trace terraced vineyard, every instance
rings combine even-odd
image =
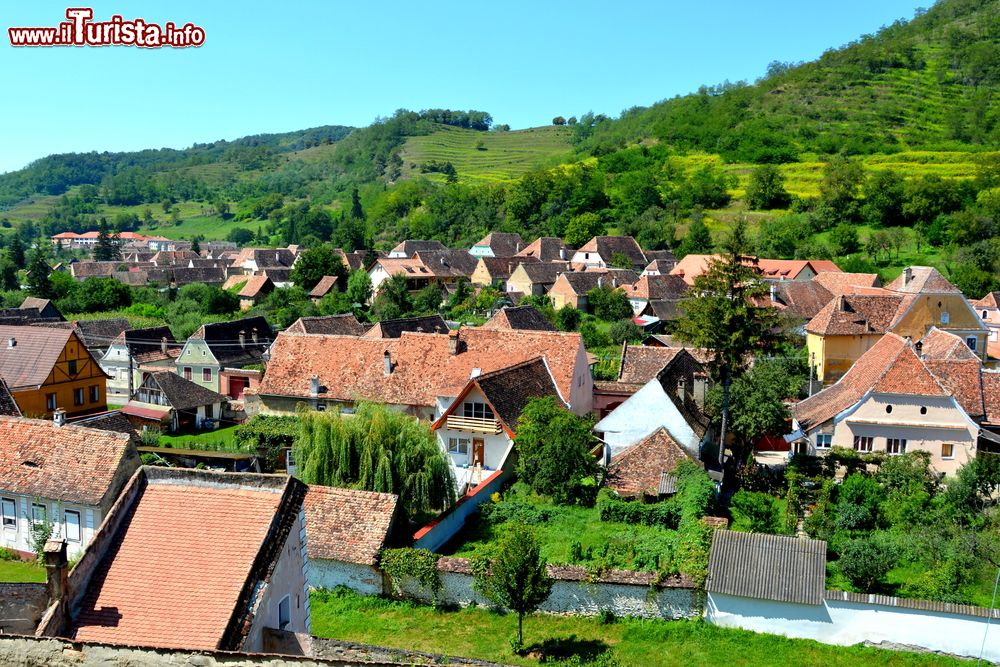
[[[569,156],[571,129],[564,127],[551,126],[506,132],[482,132],[441,125],[439,130],[430,135],[410,137],[399,154],[403,160],[403,178],[412,177],[421,174],[420,165],[433,161],[453,163],[460,181],[481,183],[510,181],[537,167],[554,166]],[[425,174],[430,178],[443,181],[445,177],[437,173]]]

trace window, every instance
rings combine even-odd
[[[209,368],[204,368],[202,374],[202,378],[204,382],[212,382],[212,370]]]
[[[949,459],[954,459],[954,445],[949,443],[943,443],[941,450],[941,458],[951,460]]]
[[[920,409],[920,414],[922,415],[926,415],[927,413],[927,407],[925,406],[921,406]]]
[[[192,369],[189,367],[184,367],[183,372],[183,377],[187,380],[191,380],[192,378]]]
[[[98,385],[92,385],[89,389],[90,396],[89,397],[91,403],[96,403],[100,401],[100,390]]]
[[[887,414],[891,414],[893,409],[893,406],[891,405],[887,405],[885,409],[885,411]]]
[[[81,541],[80,521],[81,517],[79,511],[67,510],[65,512],[65,536],[68,541],[77,542]]]
[[[205,415],[205,419],[214,419],[214,408],[213,404],[207,404],[204,409]]]
[[[816,438],[816,449],[827,449],[831,448],[832,444],[832,434],[818,434]]]
[[[853,443],[854,450],[860,452],[872,452],[873,450],[874,438],[870,436],[854,436]]]
[[[278,630],[284,630],[290,623],[290,596],[286,595],[278,604]]]
[[[906,453],[907,439],[887,438],[886,445],[886,450],[889,455],[898,455]]]
[[[200,351],[202,352],[202,356],[207,356],[207,350],[203,349]]]
[[[450,454],[467,455],[469,452],[470,440],[466,438],[462,438],[450,437],[448,440],[448,450]]]
[[[84,405],[84,401],[85,397],[83,388],[75,388],[74,391],[74,406],[80,406]]]
[[[970,350],[975,351],[977,350],[977,339],[974,337],[966,337],[966,343]]]
[[[982,313],[982,318],[985,319],[988,317],[988,314],[986,310],[983,310]]]
[[[16,529],[17,524],[16,507],[16,503],[14,499],[4,498],[0,500],[0,516],[2,516],[2,527],[6,529]]]
[[[68,360],[68,373],[71,375],[76,375],[78,371],[77,364],[77,360]]]
[[[292,448],[288,448],[285,450],[286,462],[286,471],[288,474],[292,474],[296,471],[296,467],[293,450]]]
[[[56,393],[50,393],[46,395],[46,409],[49,411],[56,411],[57,407]]]
[[[494,419],[494,415],[490,407],[484,403],[478,402],[467,402],[463,404],[463,416],[467,418],[486,419],[490,420]]]
[[[47,519],[47,509],[46,505],[37,503],[32,503],[32,523],[37,524],[44,523]]]
[[[941,323],[945,325],[949,324],[950,320],[950,315],[947,311],[943,311],[941,314]]]

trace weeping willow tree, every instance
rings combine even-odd
[[[455,483],[451,468],[427,425],[411,417],[379,405],[362,403],[351,416],[338,413],[305,411],[300,413],[301,424],[294,448],[302,480],[310,484],[348,487],[397,494],[404,512],[408,516],[447,509],[455,502]]]

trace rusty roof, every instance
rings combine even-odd
[[[516,254],[519,256],[526,257],[534,257],[543,262],[569,261],[575,251],[572,247],[567,245],[559,237],[540,237]]]
[[[398,495],[324,486],[312,485],[307,492],[305,504],[308,555],[310,559],[334,560],[365,565],[375,565],[379,554],[390,534],[398,502]]]
[[[45,382],[66,346],[73,339],[80,340],[71,329],[42,326],[0,326],[0,375],[13,391],[29,387],[39,387]]]
[[[493,256],[497,258],[508,258],[517,254],[525,245],[519,233],[491,232],[484,237],[473,246],[476,247],[489,247],[493,252]]]
[[[814,276],[811,282],[818,283],[836,296],[844,294],[856,293],[860,289],[881,287],[881,282],[877,273],[854,273],[821,271]]]
[[[317,284],[311,290],[308,295],[312,298],[321,298],[333,290],[338,280],[338,276],[323,276]]]
[[[285,330],[290,333],[319,334],[360,336],[365,333],[370,327],[366,324],[361,323],[353,313],[337,315],[305,317],[301,317]]]

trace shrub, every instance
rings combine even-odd
[[[379,557],[380,568],[392,579],[394,587],[398,590],[403,580],[410,577],[429,590],[436,596],[441,587],[440,575],[437,569],[437,562],[440,556],[425,549],[402,548],[384,550]]]
[[[635,501],[626,501],[615,499],[602,499],[599,508],[600,520],[606,522],[618,522],[635,525],[639,524],[674,529],[679,526],[681,510],[676,502],[670,501],[647,504]]]
[[[895,547],[886,539],[873,536],[868,538],[849,540],[844,543],[837,562],[840,570],[851,582],[855,586],[866,592],[870,591],[888,572],[894,565],[896,554]]]
[[[479,519],[488,525],[497,525],[511,521],[531,525],[535,525],[545,523],[563,513],[559,508],[540,506],[520,501],[502,501],[500,502],[486,503],[479,507]]]
[[[609,336],[614,343],[619,345],[625,342],[634,343],[640,343],[644,338],[644,333],[642,329],[632,321],[626,320],[621,320],[613,323],[609,330]]]
[[[556,312],[556,323],[559,329],[563,331],[575,331],[580,324],[582,313],[576,308],[567,304],[565,305]]]
[[[11,550],[6,548],[0,547],[0,561],[18,560],[18,556]]]
[[[784,524],[783,517],[777,499],[765,493],[742,490],[734,495],[731,502],[730,510],[732,517],[732,529],[738,531],[778,534],[783,532]]]
[[[606,347],[612,344],[610,336],[604,331],[593,321],[588,321],[581,324],[579,330],[586,348],[590,349]]]

